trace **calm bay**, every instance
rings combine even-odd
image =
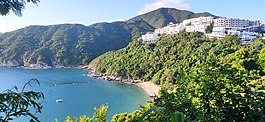
[[[142,89],[136,86],[127,84],[113,83],[105,81],[92,78],[86,76],[87,70],[77,69],[72,68],[66,69],[35,69],[13,68],[0,68],[0,92],[4,91],[5,89],[9,89],[16,85],[21,91],[21,87],[28,81],[33,78],[38,79],[42,84],[39,86],[35,84],[33,87],[27,87],[27,90],[41,91],[45,94],[45,99],[40,101],[44,107],[43,108],[42,113],[38,114],[37,115],[42,122],[53,122],[57,117],[59,121],[63,121],[66,116],[77,117],[84,115],[91,117],[93,114],[93,108],[104,104],[108,104],[109,108],[108,113],[108,120],[110,120],[112,116],[118,113],[131,112],[135,110],[140,108],[140,105],[146,104],[149,98]],[[15,119],[15,122],[25,121],[29,119],[22,116],[22,118]],[[56,102],[57,99],[63,99],[63,102],[59,103]]]

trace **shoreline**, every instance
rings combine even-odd
[[[7,65],[4,66],[0,65],[0,68],[17,68],[32,69],[52,69],[50,68],[58,69],[62,69],[75,68],[87,70],[91,70],[87,68],[86,67],[86,66],[79,65],[77,66],[34,66],[36,65],[32,66],[19,66],[21,65],[17,66],[5,66]]]
[[[153,83],[149,81],[145,82],[137,83],[133,84],[143,89],[146,93],[148,95],[151,97],[159,96],[159,94],[160,86]]]
[[[117,76],[112,76],[104,74],[96,75],[95,71],[95,67],[91,66],[87,66],[82,68],[85,69],[89,70],[88,74],[87,75],[88,77],[95,78],[108,81],[111,82],[123,83],[133,85],[135,85],[144,90],[146,94],[150,97],[154,97],[159,95],[160,86],[153,83],[149,81],[143,82],[145,81],[130,79],[126,79],[120,76],[119,77]]]
[[[86,65],[87,66],[74,66],[70,67],[65,66],[59,67],[32,67],[20,66],[16,66],[16,68],[34,69],[42,69],[59,68],[57,69],[66,68],[77,68],[81,69],[88,70],[88,73],[85,75],[92,78],[96,78],[102,80],[113,82],[122,83],[133,85],[135,85],[144,90],[146,94],[150,97],[154,97],[159,95],[160,86],[153,83],[149,81],[143,82],[145,81],[129,79],[124,79],[121,77],[110,76],[103,74],[105,75],[95,75],[95,67],[90,67]],[[11,66],[0,66],[3,67],[13,67]]]

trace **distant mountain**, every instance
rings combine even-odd
[[[147,23],[143,21],[136,20],[134,21],[123,22],[107,23],[100,23],[94,24],[90,26],[86,26],[78,24],[68,24],[45,26],[31,26],[24,28],[11,32],[5,33],[0,36],[0,44],[2,48],[0,51],[0,64],[17,65],[21,65],[28,66],[31,64],[46,64],[50,66],[60,65],[69,66],[73,66],[77,65],[86,64],[90,62],[91,60],[104,53],[111,50],[117,50],[121,48],[126,46],[132,39],[137,39],[142,34],[155,29]]]
[[[133,18],[123,22],[103,23],[97,23],[89,26],[85,26],[80,24],[65,24],[45,26],[30,26],[15,31],[4,33],[0,35],[0,65],[21,65],[28,66],[32,64],[40,64],[52,66],[60,65],[69,66],[83,65],[87,64],[95,58],[109,51],[121,49],[133,40],[137,40],[141,35],[154,30],[155,28],[162,27],[171,22],[177,23],[189,18],[203,16],[215,16],[209,13],[197,13],[169,8],[162,8]]]
[[[173,8],[162,8],[146,13],[142,15],[137,16],[131,19],[132,20],[143,20],[150,24],[151,25],[156,28],[160,28],[165,26],[169,23],[171,22],[175,23],[179,23],[186,19],[194,18],[202,16],[209,16],[218,17],[214,15],[207,12],[201,13],[195,13],[185,10],[180,10]]]

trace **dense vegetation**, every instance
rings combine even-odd
[[[265,84],[264,77],[265,51],[264,40],[260,39],[255,40],[251,45],[240,45],[239,40],[236,35],[231,36],[227,36],[221,40],[212,39],[208,39],[202,34],[197,32],[193,33],[182,32],[175,35],[163,35],[156,43],[143,45],[138,41],[131,42],[127,47],[115,52],[111,51],[99,57],[90,63],[96,67],[96,72],[101,73],[106,73],[110,75],[116,75],[135,79],[150,80],[157,84],[162,84],[163,88],[160,92],[160,97],[155,98],[153,105],[162,106],[172,111],[176,111],[183,112],[185,116],[185,121],[263,121],[265,118]],[[146,121],[170,121],[170,113],[163,111],[157,111],[146,117]],[[136,120],[124,117],[122,113],[112,119],[132,122]],[[135,119],[143,114],[129,114]]]
[[[105,23],[100,23],[94,24],[90,26],[86,26],[75,24],[52,25],[50,26],[32,26],[21,29],[11,32],[5,33],[0,35],[0,44],[7,48],[1,50],[0,62],[5,63],[9,62],[27,66],[30,64],[35,64],[42,63],[50,65],[48,66],[53,66],[57,64],[69,66],[74,65],[86,64],[96,57],[108,51],[112,50],[116,50],[121,48],[127,45],[132,39],[136,39],[142,34],[148,31],[152,31],[154,28],[145,22],[143,21],[131,21],[127,22]]]
[[[155,10],[151,12],[141,15],[135,17],[130,20],[143,20],[150,24],[151,25],[156,28],[160,28],[165,26],[169,23],[171,22],[175,23],[179,23],[186,19],[195,18],[202,16],[209,16],[218,17],[207,12],[199,13],[195,13],[185,10],[180,10],[173,8],[161,8],[156,10]]]
[[[18,117],[24,116],[28,116],[32,119],[30,121],[32,122],[39,121],[35,114],[37,113],[41,113],[42,107],[44,107],[40,104],[39,100],[44,99],[44,94],[41,92],[30,91],[26,91],[26,87],[28,86],[32,86],[35,83],[39,85],[40,85],[39,81],[36,79],[32,79],[25,84],[20,92],[19,92],[17,87],[15,87],[12,89],[8,89],[0,93],[0,121],[2,122],[6,122],[11,121]]]
[[[183,21],[185,19],[202,16],[215,16],[209,13],[198,13],[196,14],[192,12],[179,10],[171,8],[162,8],[133,18],[124,22],[102,23],[97,23],[89,26],[85,26],[78,24],[67,24],[44,26],[31,26],[11,32],[0,34],[0,45],[3,45],[0,50],[0,64],[21,65],[28,66],[31,64],[38,64],[51,66],[60,65],[68,66],[85,65],[95,58],[108,51],[121,49],[127,45],[132,40],[137,40],[141,35],[154,30],[156,28],[165,26],[170,22],[178,23]]]
[[[166,34],[155,43],[144,45],[139,41],[135,41],[129,44],[127,47],[117,51],[116,52],[112,51],[105,54],[97,58],[90,64],[96,66],[96,73],[105,73],[109,75],[113,75],[122,76],[126,78],[140,79],[146,81],[150,80],[157,84],[162,84],[163,82],[167,82],[176,83],[177,75],[181,72],[186,72],[188,73],[194,70],[198,65],[211,60],[215,59],[222,63],[226,63],[231,64],[239,68],[244,69],[251,71],[259,71],[259,74],[263,74],[262,68],[263,64],[262,57],[263,51],[259,54],[262,48],[264,43],[261,39],[255,41],[250,45],[243,46],[239,44],[239,40],[236,35],[232,36],[228,36],[221,40],[210,40],[205,37],[202,33],[190,33],[184,32],[171,36]]]
[[[72,118],[68,116],[64,121],[65,122],[93,122],[95,120],[98,122],[106,122],[106,118],[108,109],[108,105],[104,105],[100,106],[100,108],[96,108],[95,106],[94,111],[94,115],[90,118],[85,115],[81,117],[79,118],[81,119],[76,118]],[[56,122],[58,122],[58,119],[56,119]]]
[[[153,103],[148,104],[140,109],[128,114],[128,113],[118,114],[112,117],[112,122],[135,122],[140,120],[144,113],[154,106],[161,106],[169,111],[159,110],[152,112],[143,119],[147,122],[161,121],[167,122],[172,120],[171,112],[182,112],[185,116],[185,121],[249,121],[253,122],[265,120],[265,84],[264,80],[265,66],[265,53],[264,40],[259,39],[248,45],[239,45],[239,39],[235,36],[228,36],[220,40],[214,39],[210,40],[200,33],[191,33],[183,32],[172,36],[170,35],[163,35],[155,44],[150,44],[142,45],[140,41],[135,41],[129,44],[126,48],[116,51],[109,52],[95,59],[91,64],[96,67],[96,72],[136,79],[146,80],[150,80],[157,84],[163,84],[160,96],[155,98]],[[177,23],[185,19],[204,15],[208,17],[209,13],[203,13],[195,14],[191,12],[172,9],[166,9],[162,8],[150,13],[136,17],[126,22],[102,23],[95,24],[88,27],[80,25],[33,26],[0,35],[0,61],[5,62],[16,61],[24,65],[35,63],[46,63],[50,65],[60,64],[69,65],[85,64],[94,58],[103,53],[110,50],[116,50],[125,46],[132,39],[136,39],[144,32],[153,30],[156,27],[160,27],[164,26],[169,22]],[[45,97],[42,93],[29,91],[18,93],[8,89],[6,92],[0,94],[0,121],[7,121],[20,116],[31,116],[33,120],[38,121],[36,117],[28,111],[28,106],[33,106],[37,112],[41,112],[42,105],[34,101]],[[94,111],[94,116],[91,118],[84,116],[79,119],[67,117],[65,122],[82,122],[95,120],[101,122],[105,122],[108,106],[104,106]],[[1,13],[2,16],[8,13]]]

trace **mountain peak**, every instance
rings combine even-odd
[[[216,17],[216,16],[207,12],[200,13],[196,13],[189,11],[185,10],[181,10],[173,8],[161,8],[154,10],[150,12],[137,16],[131,19],[132,20],[140,20],[140,19],[145,21],[151,25],[156,28],[160,28],[165,26],[169,23],[171,22],[175,23],[179,23],[186,19],[195,18],[201,16],[211,16]]]

